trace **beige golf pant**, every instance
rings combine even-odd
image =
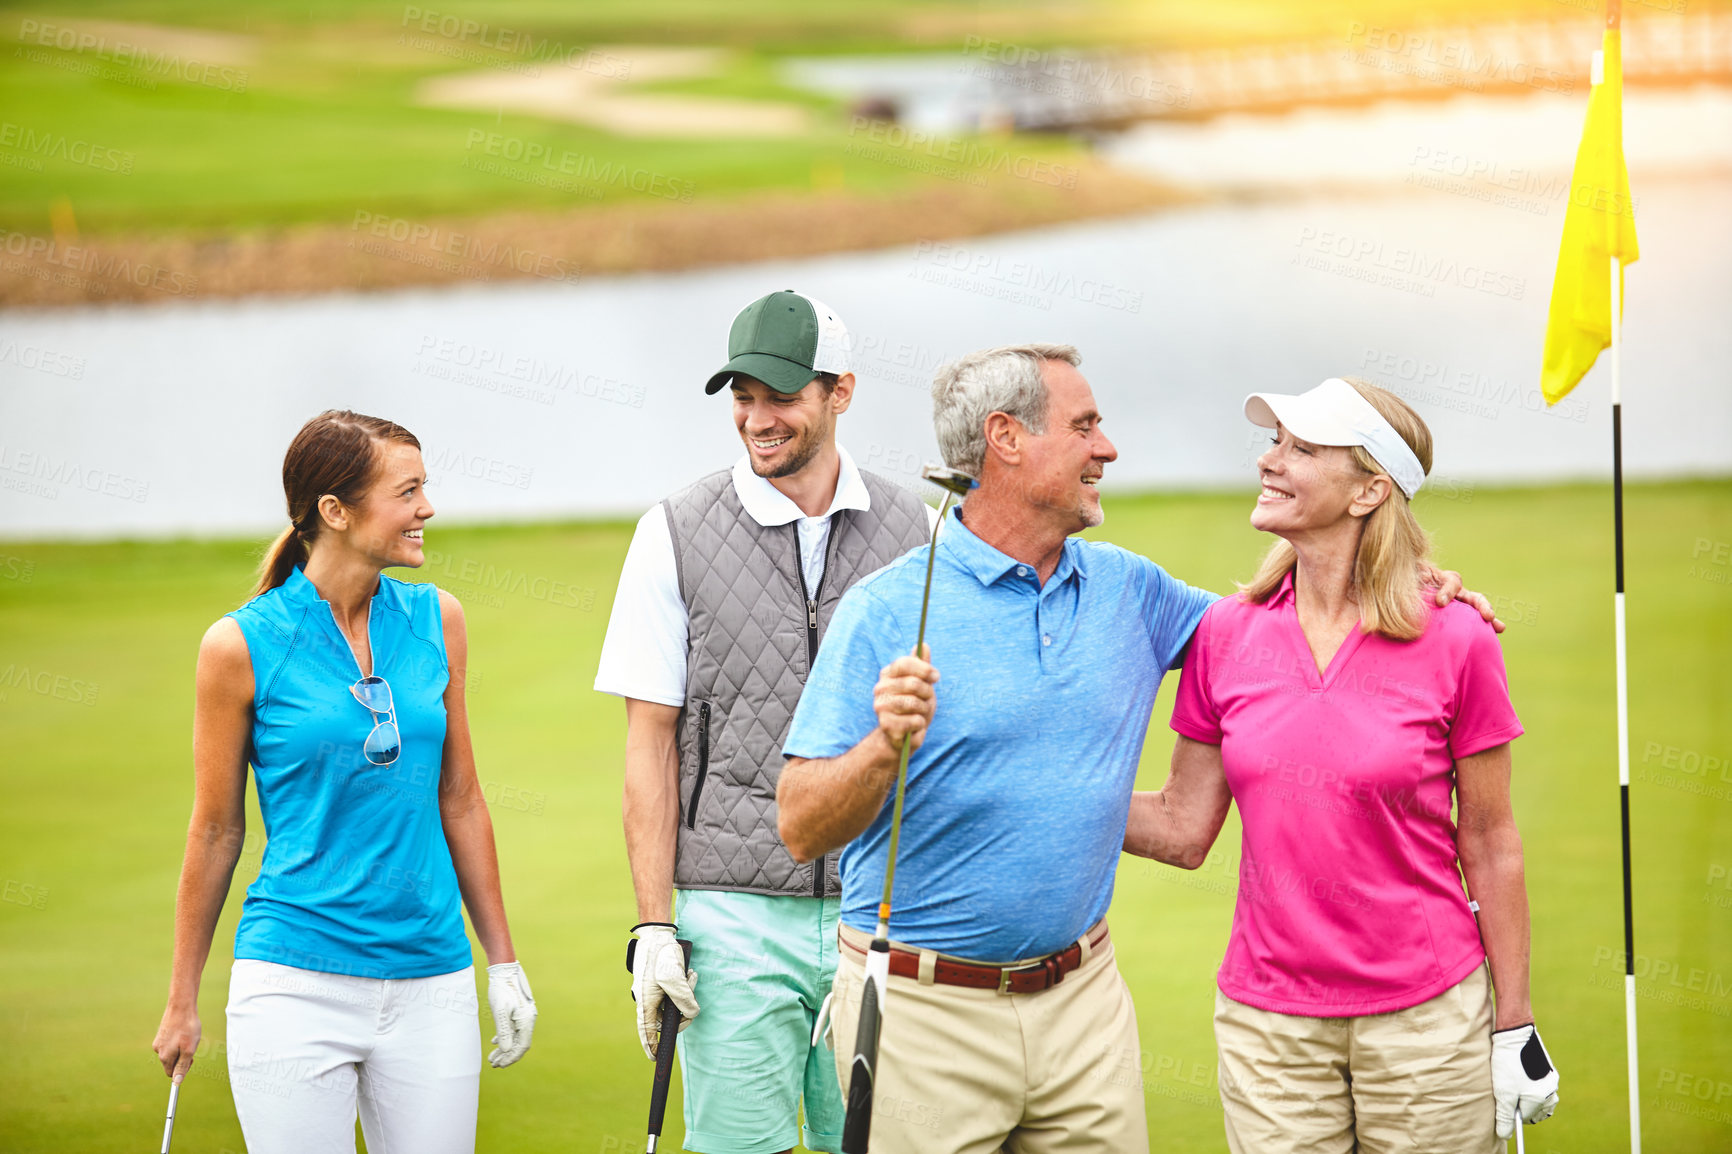
[[[1014,995],[890,976],[877,1067],[871,1145],[874,1154],[1041,1154],[1058,1151],[1144,1154],[1148,1149],[1137,1026],[1131,996],[1117,969],[1110,936],[1085,956],[1084,963],[1048,990]],[[831,1019],[838,1077],[846,1098],[861,997],[867,936],[844,925]]]
[[[1483,965],[1456,986],[1419,1005],[1398,1012],[1350,1018],[1318,1018],[1267,1012],[1216,994],[1215,1022],[1226,1136],[1231,1154],[1493,1154],[1504,1146],[1496,1140],[1491,1073],[1492,1006],[1486,969]]]

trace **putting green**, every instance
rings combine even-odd
[[[154,1149],[166,1086],[148,1048],[167,988],[173,895],[190,801],[189,741],[193,661],[203,628],[245,598],[258,541],[73,544],[0,543],[0,1111],[0,1146],[13,1151]],[[624,710],[589,688],[630,526],[622,523],[440,530],[427,537],[436,577],[467,602],[472,633],[472,715],[483,780],[492,801],[514,933],[542,1011],[535,1049],[517,1068],[483,1071],[481,1150],[640,1151],[650,1071],[636,1045],[622,959],[626,928],[635,920],[618,816]],[[1604,485],[1502,490],[1462,487],[1420,501],[1443,561],[1500,598],[1513,694],[1529,733],[1516,744],[1516,795],[1534,911],[1534,1006],[1563,1079],[1559,1115],[1529,1135],[1532,1154],[1622,1149],[1625,1121],[1619,856],[1611,651],[1609,493]],[[1732,1149],[1732,602],[1732,480],[1635,486],[1628,494],[1632,759],[1643,1100],[1649,1149],[1699,1151]],[[1142,1078],[1156,1149],[1200,1152],[1222,1148],[1210,1026],[1212,974],[1225,942],[1236,876],[1237,832],[1231,823],[1204,869],[1188,874],[1126,858],[1112,915],[1121,965],[1138,1001],[1144,1050],[1139,1066],[1102,1066],[1102,1078]],[[1149,553],[1180,577],[1220,590],[1250,572],[1264,542],[1245,525],[1248,495],[1110,497],[1103,537]],[[177,1150],[242,1151],[220,1052],[196,1064],[181,1100]],[[228,958],[241,892],[260,859],[257,812],[200,997],[208,1036],[221,1039]],[[1141,783],[1159,785],[1169,749],[1170,682],[1155,713]]]

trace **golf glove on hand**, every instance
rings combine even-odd
[[[1501,1140],[1508,1140],[1514,1133],[1519,1120],[1535,1124],[1551,1116],[1557,1106],[1559,1077],[1532,1023],[1493,1033],[1492,1075],[1496,1114],[1496,1135]]]
[[[700,1010],[694,992],[698,974],[686,968],[683,951],[676,939],[676,927],[668,923],[642,923],[632,928],[636,938],[631,955],[632,995],[636,1002],[638,1035],[646,1056],[654,1060],[660,1037],[660,1016],[664,997],[672,1000],[683,1016],[678,1029],[683,1031]]]
[[[496,1068],[508,1066],[519,1060],[530,1047],[537,1011],[531,990],[520,963],[513,962],[488,966],[488,999],[495,1025],[492,1041],[495,1046],[489,1056],[489,1063]]]

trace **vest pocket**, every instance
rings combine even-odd
[[[697,723],[697,747],[698,757],[693,786],[686,814],[686,825],[688,829],[695,829],[695,819],[708,770],[709,750],[710,703],[704,702],[699,704]]]

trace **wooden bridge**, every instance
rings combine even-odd
[[[967,67],[978,80],[974,113],[978,126],[1047,130],[1121,126],[1142,120],[1209,117],[1232,112],[1278,111],[1301,105],[1362,103],[1387,98],[1438,98],[1455,94],[1531,91],[1586,94],[1591,55],[1601,44],[1602,26],[1594,0],[1579,0],[1594,5],[1577,19],[1403,28],[1354,22],[1334,39],[1214,50],[1131,54],[1037,51],[983,39],[970,45]],[[1630,85],[1680,85],[1706,81],[1732,82],[1732,11],[1677,12],[1648,10],[1627,3],[1623,31],[1623,70]],[[1686,0],[1650,0],[1654,3],[1683,5]]]

